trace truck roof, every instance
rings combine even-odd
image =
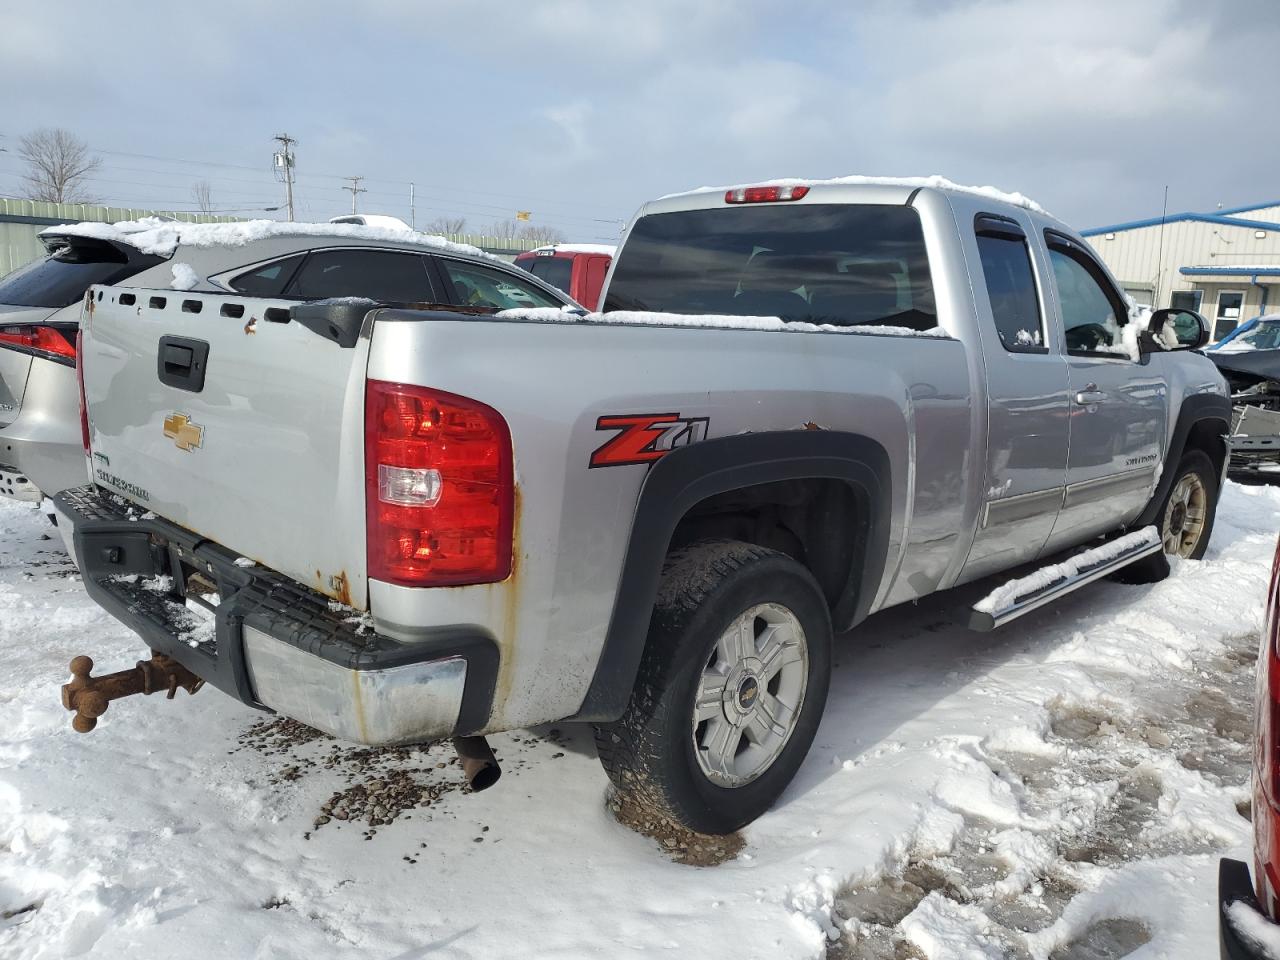
[[[190,223],[152,217],[133,221],[124,221],[113,224],[88,222],[52,226],[41,232],[43,238],[58,236],[85,236],[127,245],[146,253],[169,258],[179,246],[203,248],[240,247],[263,240],[279,238],[326,237],[370,242],[386,242],[504,262],[473,246],[453,242],[441,237],[399,228],[338,223],[313,223],[261,220],[226,223]]]
[[[664,196],[646,205],[646,212],[654,212],[658,209],[692,209],[708,205],[714,196],[723,196],[727,191],[761,186],[808,186],[811,195],[826,195],[829,200],[866,201],[877,196],[887,202],[902,202],[915,190],[926,189],[980,196],[1005,204],[1020,207],[1045,216],[1052,216],[1039,204],[1021,193],[1005,191],[992,186],[970,186],[959,184],[939,175],[924,177],[877,177],[853,175],[836,178],[779,178],[750,183],[707,186]]]
[[[520,256],[524,256],[541,254],[546,255],[544,251],[551,251],[557,254],[594,254],[614,256],[617,249],[616,245],[587,243],[557,243],[541,246]]]

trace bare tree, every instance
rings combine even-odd
[[[100,159],[92,155],[87,144],[65,129],[44,127],[21,138],[18,151],[28,167],[24,177],[24,186],[30,199],[60,203],[92,202],[92,198],[84,191],[84,182],[101,164]]]
[[[520,239],[530,241],[538,245],[548,245],[566,242],[567,237],[559,230],[550,226],[538,224],[524,227],[519,234]]]
[[[494,222],[484,230],[484,235],[493,237],[502,240],[513,240],[520,234],[520,224],[513,220],[500,220]]]
[[[212,198],[212,188],[208,181],[202,180],[193,184],[191,192],[193,200],[202,214],[212,214],[214,210]]]
[[[422,228],[423,233],[445,235],[459,235],[464,233],[466,228],[466,219],[462,217],[449,217],[441,216],[431,221]]]

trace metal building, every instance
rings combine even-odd
[[[1195,309],[1209,320],[1216,341],[1245,320],[1270,312],[1280,312],[1280,200],[1202,213],[1188,212],[1095,228],[1082,232],[1125,289],[1138,303],[1159,307],[1175,306]]]

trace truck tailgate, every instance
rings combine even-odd
[[[363,469],[363,392],[368,343],[364,338],[348,349],[287,318],[290,303],[232,296],[94,287],[83,320],[82,364],[96,482],[168,520],[359,609],[366,607]]]

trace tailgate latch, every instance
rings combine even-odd
[[[163,690],[169,699],[173,699],[179,687],[194,695],[205,682],[173,658],[154,652],[151,660],[137,662],[135,668],[97,677],[90,677],[94,662],[87,656],[77,656],[70,663],[71,681],[61,687],[62,701],[65,708],[76,713],[72,721],[73,730],[86,734],[96,726],[97,720],[108,708],[110,701],[139,693],[147,695]]]

